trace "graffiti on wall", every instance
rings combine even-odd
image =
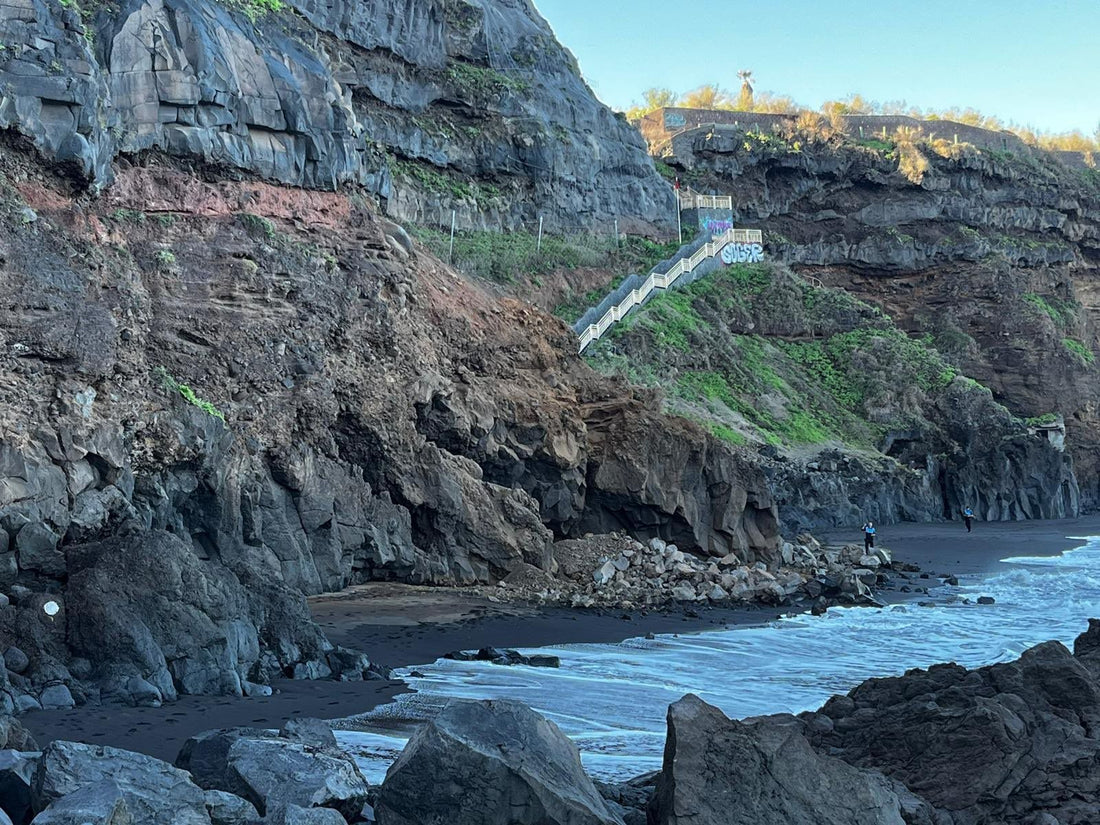
[[[724,233],[733,228],[733,222],[729,219],[705,219],[703,222],[703,230],[713,235],[719,235]]]
[[[664,115],[665,127],[670,128],[682,127],[686,125],[686,121],[684,115],[677,113],[665,111]]]
[[[721,257],[724,264],[729,265],[736,263],[754,263],[763,261],[764,257],[762,245],[758,243],[729,243],[722,250]]]

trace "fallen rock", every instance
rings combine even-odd
[[[522,665],[534,667],[548,667],[555,668],[560,667],[560,657],[548,654],[533,654],[529,656],[512,649],[502,650],[490,647],[480,649],[476,652],[470,651],[455,651],[445,654],[444,658],[459,661],[487,661],[494,664],[510,666],[515,665]]]
[[[995,598],[988,596],[982,596],[977,598],[977,604],[982,605],[991,605],[995,603]]]
[[[34,739],[18,720],[10,716],[0,716],[0,748],[9,749],[26,752],[39,751],[38,746]]]
[[[36,752],[23,752],[12,750],[0,750],[0,808],[17,822],[21,823],[30,820],[32,812],[31,792],[38,760],[40,754]]]
[[[291,804],[283,804],[274,808],[264,820],[265,825],[347,825],[347,821],[335,810],[328,808],[306,808]]]
[[[806,734],[817,751],[833,754],[851,764],[875,768],[902,783],[937,808],[951,812],[956,822],[1031,823],[1043,813],[1060,823],[1093,822],[1100,789],[1100,682],[1084,661],[1090,646],[1083,643],[1081,661],[1058,642],[1048,642],[1026,650],[1019,660],[971,670],[952,664],[936,665],[926,670],[912,670],[900,677],[867,680],[844,697],[834,697],[819,711],[833,721],[832,726],[814,726]]]
[[[201,788],[225,791],[248,800],[263,814],[271,806],[286,805],[333,808],[349,819],[357,815],[366,801],[369,787],[353,760],[341,751],[321,748],[257,730],[244,728],[208,732],[189,738],[175,762],[178,767],[188,771]]]
[[[3,652],[3,660],[8,670],[14,673],[19,674],[24,673],[29,664],[29,660],[26,654],[18,647],[10,646]]]
[[[622,825],[622,820],[611,812],[582,767],[577,747],[552,723],[520,703],[508,700],[473,701],[458,700],[450,702],[440,715],[420,728],[388,771],[375,807],[379,822],[389,825],[420,825],[434,821],[451,825],[487,825],[506,821],[511,825],[544,825],[557,822],[572,825]]]
[[[57,684],[46,687],[41,693],[38,700],[42,707],[47,710],[56,709],[67,709],[75,707],[75,701],[69,688],[63,684]]]
[[[280,737],[315,747],[338,749],[338,743],[333,733],[331,725],[323,720],[314,718],[295,718],[287,721],[280,732]]]
[[[39,759],[32,794],[33,808],[41,811],[66,796],[108,782],[113,783],[125,799],[127,808],[135,823],[154,822],[170,822],[174,825],[211,825],[202,792],[191,780],[187,773],[155,758],[115,748],[55,740],[44,749]],[[88,791],[89,800],[111,795],[102,789],[95,793]]]
[[[930,811],[904,789],[875,771],[857,769],[837,759],[816,754],[803,735],[800,721],[790,716],[761,717],[740,722],[728,719],[722,712],[691,694],[670,706],[663,767],[648,808],[649,820],[654,825],[789,825],[793,823],[813,823],[817,825],[903,825],[903,809]]]
[[[55,800],[33,819],[34,825],[140,825],[144,823],[185,821],[186,820],[141,818],[133,815],[128,797],[118,784],[108,779],[86,786]]]
[[[593,580],[597,586],[602,586],[613,580],[618,570],[611,561],[607,561],[594,571],[593,576]]]
[[[205,790],[203,794],[206,809],[213,825],[251,825],[259,820],[260,816],[254,805],[239,796],[218,790]]]

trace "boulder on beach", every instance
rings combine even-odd
[[[552,822],[573,825],[622,825],[622,819],[612,813],[581,766],[579,750],[557,726],[521,703],[508,700],[473,701],[457,700],[450,702],[438,716],[418,730],[389,771],[380,790],[375,811],[380,825],[547,825]]]
[[[1076,658],[1060,642],[1048,642],[1026,650],[1018,660],[972,670],[953,664],[936,665],[926,670],[911,670],[903,676],[868,680],[845,696],[832,698],[817,714],[804,714],[810,741],[819,752],[828,752],[854,765],[873,767],[900,782],[939,809],[950,812],[957,822],[1034,823],[1045,815],[1054,823],[1094,823],[1100,799],[1100,682],[1092,667],[1100,626],[1093,621],[1089,632],[1078,638]]]
[[[281,735],[250,728],[210,731],[189,738],[175,761],[178,767],[190,772],[196,783],[203,789],[224,791],[244,798],[264,814],[277,807],[289,805],[332,808],[349,819],[359,814],[367,800],[369,786],[352,759],[341,751],[330,746],[316,724],[296,725]]]
[[[347,825],[347,821],[342,817],[340,813],[330,808],[303,807],[291,804],[280,804],[272,809],[264,820],[264,825]]]
[[[5,715],[0,715],[0,748],[12,749],[23,752],[38,751],[38,746],[34,739],[18,719]]]
[[[40,754],[36,752],[24,752],[7,749],[0,751],[0,808],[4,811],[15,821],[20,823],[29,820],[32,808],[31,793]]]
[[[254,806],[246,800],[233,794],[217,790],[207,790],[203,793],[206,808],[213,825],[252,825],[260,819],[260,815]]]
[[[193,783],[187,773],[153,757],[115,748],[57,740],[47,745],[39,759],[32,794],[34,810],[42,811],[65,797],[84,790],[81,805],[95,805],[97,810],[111,809],[111,803],[103,801],[105,797],[121,796],[134,823],[163,822],[175,825],[211,825],[201,789]],[[119,794],[106,787],[88,790],[107,782],[113,783]],[[58,809],[69,810],[63,805],[57,805],[53,815],[59,817]],[[51,821],[64,822],[68,820],[58,818]]]
[[[153,820],[134,819],[126,795],[115,781],[105,780],[84,787],[54,801],[33,819],[34,825],[139,825]]]
[[[814,823],[818,825],[903,825],[907,822],[932,821],[930,809],[897,784],[875,771],[857,769],[837,759],[816,754],[803,735],[800,720],[788,715],[732,721],[716,708],[689,694],[670,706],[663,766],[649,808],[649,821],[657,825],[789,825],[793,823]]]

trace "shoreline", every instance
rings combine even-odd
[[[525,648],[567,644],[615,643],[647,634],[675,634],[763,624],[785,614],[809,610],[809,600],[797,606],[728,608],[693,605],[650,612],[534,607],[493,601],[461,590],[372,583],[337,594],[326,594],[309,599],[315,619],[332,642],[366,651],[373,661],[395,668],[427,664],[452,651],[484,647]],[[33,712],[19,718],[42,745],[58,738],[119,747],[172,761],[188,737],[205,730],[242,726],[278,728],[295,716],[337,719],[359,716],[409,690],[405,681],[319,682],[281,680],[271,685],[276,692],[270,697],[185,697],[159,708],[105,706]],[[978,523],[968,536],[960,523],[908,524],[880,527],[881,545],[892,550],[895,561],[916,564],[930,576],[991,574],[1007,567],[1001,559],[1018,556],[1057,556],[1084,544],[1067,536],[1100,535],[1099,515],[1070,520]],[[858,536],[858,530],[826,530],[817,535],[826,543],[845,543]],[[896,589],[906,581],[895,573],[893,588],[882,592],[891,602],[919,598]],[[913,578],[912,584],[921,587],[926,580]]]

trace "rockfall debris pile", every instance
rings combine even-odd
[[[824,546],[810,534],[799,535],[795,542],[782,542],[775,563],[747,562],[736,553],[706,558],[681,550],[677,545],[655,537],[646,543],[618,534],[557,542],[554,549],[559,569],[555,577],[529,567],[506,577],[497,587],[479,589],[495,600],[515,600],[582,608],[604,607],[630,610],[677,604],[745,605],[750,604],[783,605],[810,602],[815,612],[837,604],[878,606],[872,587],[890,582],[889,572],[916,569],[909,565],[895,566],[889,549],[878,547],[866,552],[856,544]]]

